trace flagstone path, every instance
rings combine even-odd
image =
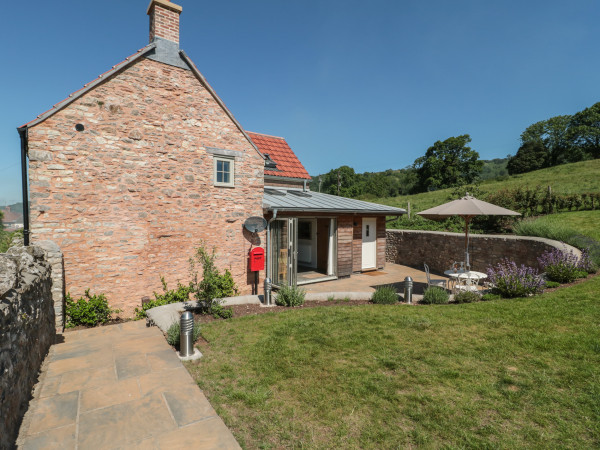
[[[60,334],[58,339],[65,341],[52,346],[44,362],[39,380],[21,427],[17,444],[20,449],[163,449],[182,448],[205,449],[240,449],[238,443],[197,386],[157,327],[146,328],[144,320]]]

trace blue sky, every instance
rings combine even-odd
[[[346,164],[360,172],[402,168],[410,164],[437,140],[466,133],[472,136],[472,146],[484,160],[516,153],[520,133],[531,123],[561,114],[570,114],[600,101],[600,65],[598,31],[600,3],[594,0],[449,1],[403,0],[305,0],[296,2],[277,0],[178,0],[183,9],[181,20],[181,45],[246,130],[284,136],[312,175]],[[0,205],[20,201],[19,139],[15,127],[29,121],[148,42],[147,0],[55,1],[30,0],[5,4],[0,36],[4,42],[3,68],[0,72]]]

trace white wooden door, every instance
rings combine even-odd
[[[362,218],[362,270],[376,268],[376,218]]]

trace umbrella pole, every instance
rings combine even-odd
[[[466,261],[466,265],[468,266],[470,265],[469,258],[468,244],[469,242],[469,224],[471,217],[469,216],[465,216],[465,245]]]

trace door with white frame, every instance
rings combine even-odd
[[[376,260],[377,248],[376,233],[376,218],[362,218],[362,270],[376,269]]]

